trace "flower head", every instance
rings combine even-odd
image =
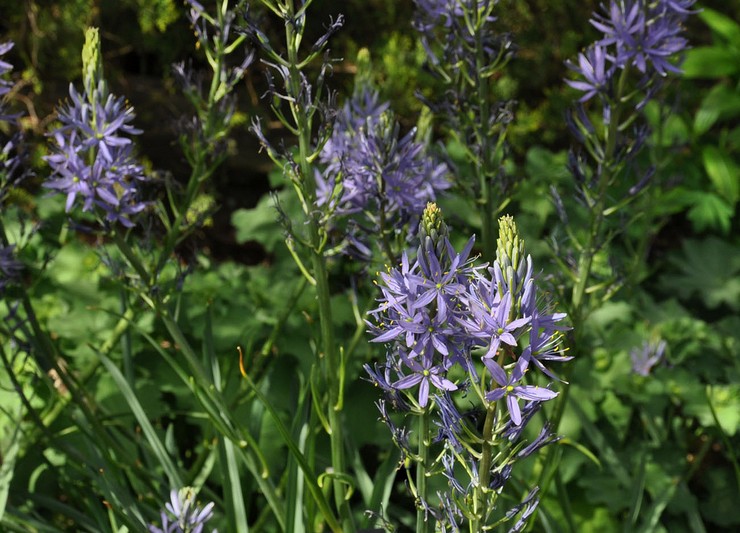
[[[666,341],[660,339],[657,343],[648,341],[644,341],[641,347],[631,350],[630,355],[632,362],[632,371],[637,374],[643,376],[648,376],[654,366],[663,359],[667,345]]]
[[[161,511],[161,518],[162,524],[161,528],[154,525],[149,526],[150,533],[202,533],[206,524],[213,516],[214,502],[209,503],[202,508],[196,505],[196,498],[197,494],[193,488],[185,487],[179,490],[173,489],[170,493],[170,502],[166,503],[165,509]],[[211,533],[218,533],[214,528]]]
[[[60,126],[50,134],[52,141],[51,155],[44,157],[52,169],[52,174],[44,186],[67,195],[65,208],[69,212],[79,200],[82,204],[82,210],[86,212],[96,210],[103,213],[107,222],[118,222],[129,227],[134,225],[131,218],[145,208],[147,204],[140,199],[138,183],[145,180],[144,171],[134,157],[131,136],[142,133],[131,124],[134,117],[133,109],[122,99],[109,94],[100,69],[99,50],[92,52],[93,44],[98,47],[97,32],[88,32],[83,59],[88,59],[83,66],[85,91],[80,94],[70,85],[70,101],[58,111]]]

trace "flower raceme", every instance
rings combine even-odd
[[[432,509],[424,494],[417,495],[421,506],[446,527],[458,530],[462,516],[476,515],[479,523],[486,523],[488,511],[464,509],[465,503],[501,489],[509,478],[513,463],[556,440],[547,425],[535,440],[528,445],[517,443],[525,426],[542,403],[557,397],[557,391],[533,384],[527,372],[534,367],[552,380],[558,379],[545,365],[553,361],[567,361],[560,347],[563,313],[553,313],[538,301],[531,257],[525,255],[524,245],[510,216],[501,219],[496,261],[492,267],[475,266],[471,254],[475,240],[471,237],[459,253],[452,245],[439,209],[430,203],[423,213],[419,232],[421,242],[413,262],[405,252],[399,266],[381,274],[379,306],[370,313],[371,341],[387,345],[386,363],[365,368],[372,382],[382,390],[388,403],[404,413],[424,417],[429,416],[438,429],[436,438],[419,435],[444,448],[435,461],[442,461],[434,470],[446,477],[451,493],[439,496],[439,508]],[[479,412],[494,413],[495,421],[483,435],[473,420],[478,416],[461,410],[459,405],[470,405],[472,391],[480,406]],[[482,442],[505,443],[496,456],[501,461],[497,464],[491,464],[492,451],[474,451]],[[390,427],[393,435],[399,434],[399,426],[388,417],[387,406],[383,401],[381,419]],[[424,457],[413,455],[406,441],[401,451],[408,457]],[[521,511],[523,521],[526,505],[517,507],[511,518]],[[466,471],[466,481],[454,472]]]
[[[687,48],[688,42],[682,35],[682,23],[692,11],[688,10],[696,0],[660,0],[656,1],[640,0],[612,0],[604,8],[604,13],[594,15],[591,24],[603,33],[603,37],[578,56],[577,64],[568,62],[569,68],[575,72],[580,79],[565,81],[572,87],[584,93],[579,101],[584,102],[598,95],[608,97],[614,89],[614,77],[616,73],[632,66],[645,76],[642,82],[645,86],[656,78],[665,77],[668,72],[681,73],[679,66],[672,60]]]
[[[154,533],[203,533],[205,525],[213,516],[214,502],[209,503],[202,508],[196,505],[196,492],[190,487],[185,487],[179,490],[173,489],[170,494],[170,502],[165,504],[165,510],[161,510],[161,528],[154,525],[149,525],[149,532]],[[218,533],[215,529],[211,533]]]
[[[134,156],[131,135],[142,133],[131,124],[134,117],[133,109],[125,103],[124,99],[109,94],[102,75],[99,57],[100,52],[97,29],[88,29],[84,54],[85,89],[81,94],[70,85],[70,101],[57,112],[61,124],[52,134],[52,153],[45,158],[53,172],[44,187],[66,194],[66,211],[70,212],[76,203],[81,202],[83,212],[95,211],[102,212],[107,222],[118,222],[130,228],[134,225],[130,218],[145,208],[146,204],[140,200],[137,183],[145,180],[143,168],[139,165]]]
[[[378,92],[362,86],[337,114],[332,133],[320,153],[320,161],[326,165],[324,172],[316,174],[317,188],[317,204],[326,206],[339,216],[362,214],[363,219],[353,218],[354,225],[350,226],[347,239],[359,252],[368,252],[366,242],[369,235],[407,231],[412,235],[416,232],[421,214],[428,202],[434,202],[440,193],[451,186],[447,178],[447,166],[431,157],[424,144],[415,140],[415,128],[402,136],[387,103],[380,102]],[[392,229],[385,226],[392,223]]]
[[[564,328],[556,324],[566,316],[561,313],[552,314],[536,309],[535,281],[532,276],[531,259],[522,255],[517,260],[517,270],[526,277],[519,280],[515,294],[511,293],[507,284],[501,283],[503,258],[497,260],[492,268],[474,267],[470,254],[475,241],[472,237],[460,253],[455,251],[447,236],[441,237],[442,247],[420,245],[415,262],[411,263],[407,254],[403,255],[400,269],[393,268],[381,275],[381,292],[380,306],[372,311],[374,342],[389,344],[388,369],[400,368],[410,372],[401,371],[391,387],[404,390],[419,384],[418,406],[424,408],[428,403],[431,385],[440,394],[458,389],[446,376],[455,364],[474,378],[478,377],[473,352],[482,351],[481,361],[493,379],[488,385],[505,392],[524,391],[519,397],[532,396],[541,401],[554,397],[555,393],[544,388],[539,396],[530,389],[516,389],[512,377],[522,381],[530,363],[536,359],[535,367],[547,371],[541,361],[557,352],[557,331]],[[508,377],[502,366],[494,360],[505,361],[508,355],[517,362]],[[518,347],[519,339],[531,339],[529,346],[521,351]],[[499,392],[491,396],[487,390],[485,397],[499,399]],[[558,360],[567,360],[562,356],[554,356]]]

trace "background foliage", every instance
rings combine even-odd
[[[555,531],[736,531],[740,526],[740,473],[737,454],[740,444],[740,136],[740,4],[717,1],[701,3],[705,10],[691,21],[684,76],[671,84],[665,98],[646,109],[657,149],[645,157],[659,167],[660,192],[645,198],[643,215],[623,230],[632,239],[597,258],[604,269],[619,263],[635,284],[593,312],[587,324],[589,355],[571,362],[571,402],[559,430],[573,446],[561,446],[560,479],[569,501],[543,496],[543,526]],[[181,183],[187,167],[177,149],[177,119],[186,103],[174,88],[170,64],[187,58],[202,65],[181,3],[174,0],[103,2],[93,0],[0,2],[0,35],[17,43],[9,57],[19,75],[10,99],[26,113],[22,124],[31,140],[35,173],[1,216],[10,235],[30,235],[23,251],[39,317],[85,390],[85,402],[111,440],[100,447],[90,441],[99,432],[80,412],[54,400],[65,384],[38,377],[44,366],[25,362],[12,371],[23,380],[14,384],[5,368],[0,374],[0,518],[7,531],[93,531],[102,524],[123,525],[111,505],[138,509],[143,519],[154,520],[175,476],[202,487],[201,498],[217,502],[217,527],[227,532],[240,511],[229,497],[228,454],[190,386],[173,372],[165,357],[178,358],[181,348],[153,316],[144,312],[125,341],[130,362],[114,349],[107,363],[88,348],[111,341],[121,296],[95,249],[102,244],[66,227],[63,199],[46,196],[39,184],[49,172],[41,158],[48,151],[44,133],[70,82],[79,83],[84,27],[101,27],[106,74],[114,93],[126,95],[138,111],[136,125],[145,131],[137,143],[149,169],[166,169]],[[181,292],[176,315],[188,342],[199,351],[218,355],[224,404],[265,453],[254,472],[240,471],[245,515],[256,531],[269,520],[256,471],[287,472],[285,446],[274,419],[241,381],[235,347],[242,345],[257,389],[270,396],[278,419],[298,438],[308,406],[301,394],[311,373],[311,344],[316,336],[315,303],[301,285],[267,192],[273,191],[288,215],[300,209],[247,128],[253,115],[266,117],[264,65],[254,64],[237,90],[238,106],[228,156],[201,201],[218,206],[206,223],[176,250],[181,264],[194,267]],[[568,74],[563,63],[594,39],[587,19],[598,2],[529,0],[499,3],[499,23],[514,34],[519,53],[495,82],[502,97],[517,100],[507,172],[513,184],[508,212],[515,215],[535,260],[556,293],[558,283],[549,252],[564,236],[550,234],[558,215],[549,195],[551,185],[568,191],[567,149],[571,141],[563,117],[575,94],[561,80]],[[423,109],[415,93],[430,96],[443,89],[422,67],[424,55],[408,27],[414,4],[392,0],[347,0],[341,7],[348,24],[332,40],[332,54],[339,57],[330,82],[341,100],[351,94],[360,48],[369,49],[374,81],[408,130]],[[331,281],[337,330],[358,342],[347,367],[346,406],[347,433],[358,455],[348,459],[359,474],[352,506],[368,509],[385,500],[387,516],[404,530],[413,519],[402,480],[389,477],[398,460],[374,409],[376,391],[360,377],[362,364],[380,356],[365,341],[346,297],[353,267],[335,259]],[[479,221],[452,196],[440,202],[451,227],[475,229]],[[666,341],[664,356],[646,376],[633,372],[632,354]],[[46,430],[33,429],[15,390],[20,387],[38,411]],[[336,12],[337,2],[316,0],[312,17],[321,22]],[[647,236],[644,260],[628,263],[635,254],[628,244]],[[325,466],[328,444],[319,438],[317,472]],[[433,134],[455,156],[455,144],[435,130]],[[38,230],[31,233],[17,220],[28,215]],[[290,479],[273,478],[278,491],[285,491]],[[283,30],[266,18],[268,36]],[[8,324],[13,316],[4,302],[0,314]],[[268,134],[280,138],[280,125],[268,124]],[[371,302],[375,294],[360,290],[359,299]],[[136,404],[145,408],[146,417],[137,417]],[[289,304],[304,312],[284,314]],[[323,33],[318,22],[309,32]]]

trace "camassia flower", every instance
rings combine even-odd
[[[165,504],[165,509],[161,511],[161,528],[154,525],[149,526],[150,533],[203,533],[205,525],[213,516],[214,502],[209,503],[202,508],[196,505],[196,492],[190,487],[185,487],[179,490],[173,489],[170,494],[170,502]],[[218,533],[214,528],[211,533]]]
[[[316,174],[317,188],[317,205],[329,207],[335,215],[342,217],[350,215],[353,222],[348,228],[347,240],[359,251],[366,249],[369,237],[384,232],[389,233],[406,229],[411,234],[415,233],[421,214],[428,202],[434,202],[439,194],[451,186],[447,178],[447,166],[431,156],[424,144],[415,140],[415,128],[402,136],[387,103],[380,102],[378,92],[361,87],[336,116],[332,133],[321,151],[320,161],[326,165],[324,171]]]
[[[381,274],[379,306],[369,313],[372,342],[386,344],[386,363],[365,367],[371,381],[382,391],[387,401],[382,403],[381,417],[398,443],[399,425],[387,415],[388,404],[408,416],[426,417],[426,434],[419,434],[420,448],[431,444],[442,448],[435,452],[435,466],[425,462],[426,452],[413,455],[406,437],[403,441],[403,457],[420,461],[419,468],[445,476],[450,492],[438,494],[438,507],[431,505],[423,494],[417,497],[418,511],[433,517],[442,530],[460,531],[466,519],[480,525],[489,524],[490,511],[465,506],[480,499],[482,494],[498,494],[510,479],[514,463],[558,439],[546,424],[532,442],[522,442],[523,430],[543,404],[559,395],[547,385],[536,385],[528,375],[530,369],[540,370],[547,378],[560,381],[545,365],[553,361],[567,361],[559,345],[565,314],[550,312],[548,304],[538,301],[533,266],[511,216],[500,219],[495,263],[492,267],[476,266],[470,256],[475,242],[472,237],[459,253],[451,243],[439,208],[429,203],[422,216],[419,233],[421,241],[413,261],[404,253],[399,266]],[[522,503],[507,512],[507,521],[519,517],[513,529],[521,529],[538,503],[536,486]],[[477,406],[467,412],[460,407],[477,401]],[[494,453],[489,447],[494,441],[501,445]],[[432,424],[438,428],[432,436]]]
[[[53,172],[44,186],[66,194],[66,211],[70,212],[76,204],[81,203],[83,212],[95,211],[102,214],[107,222],[118,222],[127,227],[133,226],[132,217],[147,206],[140,198],[138,184],[145,180],[144,170],[134,157],[131,136],[142,133],[131,124],[134,118],[133,109],[125,103],[124,99],[109,94],[99,64],[99,43],[96,30],[92,29],[88,31],[83,58],[87,57],[85,84],[85,89],[81,94],[70,84],[70,100],[58,110],[60,126],[50,134],[52,140],[51,155],[45,157]]]
[[[611,0],[608,5],[602,6],[604,12],[595,14],[590,22],[604,35],[584,52],[579,54],[577,65],[568,61],[567,66],[576,73],[579,79],[565,81],[571,86],[584,93],[579,102],[584,102],[598,94],[608,101],[614,88],[614,77],[626,68],[635,67],[644,77],[640,84],[647,86],[656,78],[665,77],[668,72],[681,73],[678,59],[689,43],[682,35],[684,18],[693,12],[689,10],[695,0],[672,1],[668,0],[649,1],[645,0]]]

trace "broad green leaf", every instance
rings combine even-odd
[[[278,244],[284,241],[283,230],[278,221],[278,212],[272,196],[266,195],[259,202],[257,206],[251,209],[239,209],[233,212],[231,220],[236,230],[236,240],[240,243],[255,241],[263,245],[267,251],[273,252]],[[283,202],[285,195],[281,192],[277,196],[280,202]]]
[[[740,46],[740,25],[729,17],[715,10],[703,6],[698,16],[716,33],[728,41],[730,45]]]
[[[740,92],[724,83],[718,83],[705,96],[694,118],[694,135],[700,135],[706,132],[718,121],[725,121],[733,119],[740,114]]]
[[[723,199],[715,194],[698,191],[692,191],[691,196],[693,200],[693,206],[688,210],[687,216],[697,231],[704,231],[710,229],[715,229],[725,233],[729,231],[731,224],[731,220],[734,214],[734,209]]]
[[[740,196],[740,168],[730,156],[724,151],[714,146],[705,146],[702,152],[704,167],[713,184],[722,197],[733,207]]]
[[[686,59],[682,65],[683,75],[687,78],[719,78],[727,76],[733,76],[740,72],[740,51],[736,51],[719,46],[701,46],[689,50],[686,55]]]
[[[665,274],[659,282],[666,290],[677,293],[680,298],[686,299],[698,294],[709,308],[717,308],[724,303],[734,309],[740,308],[740,248],[715,237],[711,237],[701,241],[693,240],[684,240],[682,253],[671,255],[670,260],[678,272],[674,274]]]

